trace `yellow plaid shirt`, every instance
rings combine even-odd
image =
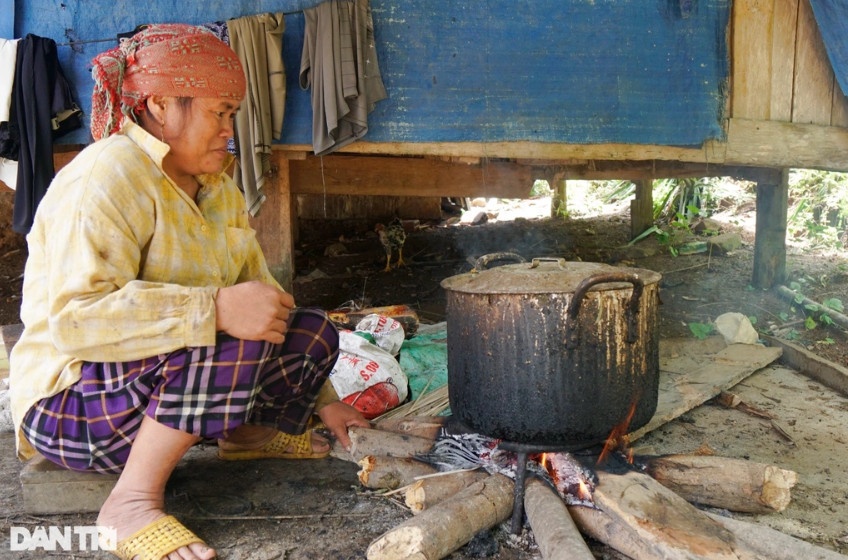
[[[10,398],[19,456],[26,459],[35,453],[21,435],[19,427],[27,410],[38,400],[62,391],[80,378],[81,362],[120,362],[162,354],[184,347],[214,345],[216,334],[214,298],[218,288],[249,280],[261,280],[276,286],[249,222],[244,197],[226,173],[198,177],[201,186],[195,202],[163,173],[162,160],[170,148],[131,122],[117,134],[89,146],[58,173],[39,206],[28,240],[29,254],[25,270],[21,316],[25,329],[10,356]]]

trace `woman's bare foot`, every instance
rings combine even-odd
[[[143,492],[123,491],[116,487],[102,506],[97,519],[97,526],[114,528],[116,532],[117,543],[127,539],[140,529],[166,515],[163,509],[162,496],[146,496]],[[163,557],[169,560],[210,560],[216,558],[216,551],[201,541],[180,548]]]

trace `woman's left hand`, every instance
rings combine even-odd
[[[370,424],[357,409],[341,401],[337,401],[326,405],[317,413],[324,424],[333,434],[346,450],[350,451],[351,442],[348,433],[348,428],[355,426],[369,428]]]

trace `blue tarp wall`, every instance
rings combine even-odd
[[[848,0],[811,0],[811,5],[818,25],[836,78],[844,95],[848,95]]]
[[[726,42],[731,0],[398,0],[371,0],[380,67],[389,95],[370,116],[369,142],[474,142],[525,141],[575,143],[628,143],[698,146],[708,139],[724,137],[721,123],[729,66]],[[59,45],[60,61],[86,113],[90,108],[91,81],[88,67],[92,56],[117,44],[109,41],[67,45],[71,41],[110,39],[143,23],[162,22],[206,23],[269,11],[287,13],[284,49],[288,87],[282,143],[311,144],[311,107],[308,93],[298,87],[304,18],[298,11],[318,4],[315,0],[146,0],[15,0],[15,37],[31,34],[53,38]],[[78,131],[62,139],[65,143],[87,143],[88,131]]]

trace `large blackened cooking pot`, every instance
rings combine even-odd
[[[640,428],[652,418],[657,404],[659,368],[658,308],[660,274],[649,270],[617,267],[598,263],[568,262],[561,259],[541,259],[480,270],[482,257],[474,271],[442,280],[447,297],[448,382],[451,411],[455,418],[475,432],[512,442],[536,446],[574,448],[601,442],[633,412],[628,431]]]

